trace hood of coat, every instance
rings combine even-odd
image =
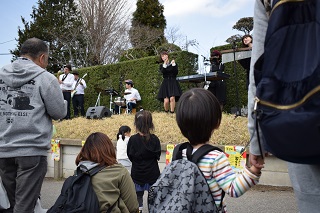
[[[0,75],[0,79],[8,86],[14,88],[20,87],[33,79],[39,75],[44,72],[46,72],[47,71],[36,64],[31,60],[26,58],[18,58],[17,60],[12,63],[1,68]]]

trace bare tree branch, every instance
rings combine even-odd
[[[127,0],[79,0],[79,8],[81,12],[83,17],[84,23],[87,27],[87,32],[89,40],[89,48],[94,55],[92,59],[95,64],[100,64],[113,63],[119,55],[123,49],[128,46],[128,39],[127,39],[129,26],[128,25],[130,16],[129,9],[129,5]]]
[[[178,26],[174,26],[172,27],[166,28],[165,31],[165,37],[167,38],[168,42],[168,43],[177,44],[177,42],[181,41],[182,40],[184,36],[183,35],[179,33],[179,29],[180,30]]]

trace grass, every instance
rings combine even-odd
[[[97,132],[102,132],[108,135],[112,141],[116,141],[116,135],[120,126],[125,125],[129,126],[131,129],[131,135],[136,133],[134,126],[134,115],[120,114],[122,115],[113,115],[107,118],[99,119],[74,118],[71,120],[64,120],[60,122],[53,121],[57,131],[54,138],[76,139],[85,140],[90,133]],[[210,143],[222,145],[246,145],[249,139],[249,135],[247,129],[247,117],[239,117],[235,118],[235,116],[230,114],[223,114],[221,124],[218,130],[216,130],[210,140]],[[156,112],[152,114],[155,127],[154,133],[159,137],[161,143],[179,143],[187,141],[187,140],[181,133],[177,125],[174,115],[169,114],[162,112]]]

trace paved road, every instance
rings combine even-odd
[[[231,198],[226,195],[225,199],[226,199],[228,210],[229,213],[294,213],[298,212],[295,202],[294,194],[292,189],[287,187],[277,187],[261,186],[257,186],[242,196],[238,198]],[[53,205],[60,192],[63,182],[64,181],[56,181],[51,178],[46,178],[43,185],[41,194],[42,194],[41,198],[42,208],[48,208]],[[145,205],[144,213],[148,212]],[[145,197],[145,204],[146,202],[146,195]]]

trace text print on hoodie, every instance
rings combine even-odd
[[[52,119],[60,119],[64,118],[67,112],[67,105],[64,99],[56,77],[27,58],[19,58],[11,64],[4,66],[0,71],[0,158],[4,158],[20,156],[47,156],[47,151],[50,147],[50,143],[52,132]]]

